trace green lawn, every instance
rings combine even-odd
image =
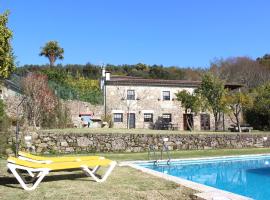
[[[28,192],[23,190],[12,175],[7,173],[6,162],[4,159],[0,159],[0,200],[8,199],[9,200],[29,199],[33,200],[38,199],[78,199],[82,200],[87,199],[132,199],[147,199],[151,200],[158,199],[173,199],[190,200],[192,194],[196,192],[183,187],[172,182],[149,175],[128,167],[116,167],[106,182],[102,183],[93,182],[80,171],[72,172],[58,172],[52,173],[47,177],[44,180],[35,191]],[[270,148],[257,148],[255,149],[234,149],[212,150],[182,151],[174,151],[170,153],[173,158],[186,158],[212,156],[237,155],[264,153],[270,153]],[[103,153],[97,155],[102,155],[108,158],[119,161],[134,160],[147,160],[147,153]]]
[[[228,149],[208,150],[192,150],[174,151],[170,151],[169,153],[170,157],[175,159],[180,158],[186,158],[203,157],[218,156],[235,155],[256,154],[270,153],[270,148],[251,148],[249,149]],[[148,160],[148,154],[149,153],[146,152],[142,153],[117,153],[119,154],[111,153],[105,153],[99,154],[97,153],[95,154],[102,155],[111,159],[120,161],[125,160]],[[167,159],[167,155],[165,152],[162,158]],[[160,157],[160,152],[156,152],[157,157]],[[153,156],[150,157],[153,158]]]
[[[107,128],[68,128],[64,129],[55,129],[43,130],[39,130],[39,132],[45,133],[49,133],[68,134],[72,133],[75,134],[83,134],[87,133],[94,134],[154,134],[152,135],[159,134],[235,134],[235,132],[225,132],[219,131],[221,132],[207,131],[192,131],[194,132],[186,131],[181,131],[161,130],[141,129],[125,129]],[[257,131],[253,131],[252,133],[257,134],[270,134],[270,132]]]
[[[231,149],[201,150],[190,150],[174,151],[170,151],[169,154],[171,157],[176,159],[179,158],[186,158],[203,157],[218,156],[235,155],[256,154],[270,153],[270,148],[250,148],[248,149]],[[97,153],[77,154],[80,155],[98,155],[103,156],[110,159],[120,161],[141,160],[148,160],[148,152],[141,152],[139,153]],[[167,160],[167,155],[165,152],[163,158]],[[160,156],[160,152],[156,152],[157,157],[159,158]],[[151,158],[154,159],[152,152],[151,154]],[[71,155],[69,154],[64,154],[60,156]],[[57,156],[55,155],[44,155],[47,156]]]

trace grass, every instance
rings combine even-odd
[[[35,191],[27,192],[22,189],[14,177],[6,172],[6,161],[2,159],[0,162],[0,200],[18,200],[22,199],[27,200],[53,199],[62,200],[62,199],[69,200],[82,200],[86,199],[88,200],[95,199],[103,200],[107,199],[114,200],[122,199],[129,200],[136,200],[143,199],[156,200],[154,199],[167,200],[187,200],[191,199],[190,196],[195,191],[180,186],[175,183],[168,181],[149,175],[128,167],[116,167],[105,183],[99,183],[93,182],[80,171],[72,172],[60,172],[50,173],[43,181]]]
[[[270,148],[252,148],[248,149],[228,149],[208,150],[192,150],[174,151],[170,151],[169,154],[171,157],[176,159],[179,158],[191,158],[202,157],[221,156],[240,155],[255,154],[259,154],[270,153]],[[113,160],[121,161],[136,160],[148,160],[148,154],[147,152],[144,152],[140,153],[96,153],[99,155],[109,158]],[[167,160],[167,155],[164,151],[163,158]],[[160,152],[156,152],[157,157],[159,158],[160,156]],[[152,152],[151,154],[151,159],[154,159]]]
[[[93,134],[151,134],[155,135],[164,134],[237,134],[234,132],[227,132],[219,131],[221,132],[207,131],[192,131],[194,132],[186,131],[181,131],[161,130],[141,129],[126,129],[106,128],[68,128],[64,129],[55,129],[41,130],[38,132],[44,133],[48,133],[67,134],[71,134],[69,133],[78,134],[88,134],[86,133]],[[254,134],[270,134],[270,132],[256,131],[255,131],[251,133]],[[244,134],[246,133],[242,133],[240,134]]]
[[[189,158],[219,156],[241,155],[254,154],[259,154],[270,153],[270,148],[250,148],[248,149],[220,149],[198,150],[190,150],[174,151],[170,151],[169,153],[170,157],[175,159],[180,158]],[[103,156],[112,160],[121,161],[142,160],[148,160],[148,152],[130,153],[100,153],[96,152],[98,153],[80,153],[75,155],[96,155]],[[60,156],[71,155],[69,154],[58,154],[54,155],[52,154],[48,155],[46,154],[43,156],[53,156],[62,155]],[[163,154],[163,158],[167,160],[167,155],[165,151]],[[160,158],[160,151],[156,153],[156,157]],[[150,158],[155,159],[153,155],[153,153],[152,152]]]
[[[8,174],[5,167],[6,163],[5,159],[0,159],[0,200],[12,200],[27,199],[31,200],[50,199],[78,199],[82,200],[87,199],[102,199],[100,200],[110,199],[114,200],[119,199],[135,200],[140,199],[154,200],[155,199],[172,199],[191,200],[191,195],[195,193],[195,191],[165,180],[150,175],[128,167],[116,167],[109,178],[105,183],[97,183],[90,180],[81,171],[71,172],[57,172],[49,174],[35,191],[29,192],[23,190],[12,175]],[[213,156],[238,155],[264,153],[270,153],[270,148],[254,148],[250,149],[233,149],[211,150],[174,151],[170,152],[171,156],[174,158],[181,158],[202,157]],[[144,160],[148,159],[147,153],[100,153],[97,155],[102,155],[114,160],[122,161],[131,160]]]

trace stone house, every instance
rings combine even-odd
[[[176,100],[176,93],[182,90],[186,90],[191,93],[200,85],[200,81],[171,80],[146,79],[131,77],[111,76],[107,72],[104,78],[104,107],[106,115],[111,115],[115,128],[140,128],[163,129],[167,129],[188,130],[186,119],[187,115],[191,115],[192,120],[191,122],[194,126],[195,130],[214,130],[214,116],[210,113],[202,112],[195,115],[191,113],[186,114],[179,101]],[[231,123],[226,116],[223,119],[222,128],[227,129]],[[232,84],[226,84],[226,87],[230,89],[236,89],[241,87],[240,85]]]

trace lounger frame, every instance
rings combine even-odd
[[[7,166],[13,174],[23,188],[24,189],[28,191],[35,190],[36,188],[47,174],[51,171],[54,171],[48,168],[32,168],[15,164],[13,163],[8,163]],[[89,168],[89,166],[83,165],[81,165],[80,169],[82,169],[87,176],[91,177],[97,182],[104,182],[108,177],[111,173],[115,167],[117,163],[115,161],[111,161],[107,170],[103,176],[104,177],[99,178],[96,174],[96,173],[100,168],[102,166],[97,166],[92,169]],[[30,186],[20,171],[23,170],[27,172],[32,179],[31,182],[34,182]]]

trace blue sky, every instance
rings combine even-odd
[[[0,13],[9,8],[11,12],[9,26],[14,32],[13,48],[19,65],[28,64],[44,64],[49,63],[47,59],[39,56],[40,47],[50,40],[57,40],[65,50],[63,64],[84,64],[88,62],[96,64],[104,63],[119,64],[133,64],[141,62],[148,64],[162,64],[166,66],[174,65],[183,67],[187,66],[202,67],[209,67],[209,62],[215,58],[237,56],[248,56],[254,58],[270,52],[270,28],[269,24],[270,14],[269,10],[270,1],[265,0],[157,0],[48,0],[0,0]]]

